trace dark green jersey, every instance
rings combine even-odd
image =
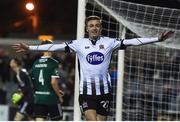
[[[57,104],[59,102],[59,98],[56,94],[52,87],[51,83],[51,79],[52,77],[56,77],[59,78],[58,67],[58,62],[54,59],[50,57],[42,57],[34,62],[32,69],[32,78],[34,82],[35,86],[35,98],[34,100],[35,104]]]

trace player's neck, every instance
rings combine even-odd
[[[100,39],[100,36],[96,36],[98,37],[90,37],[88,38],[92,41],[96,41]]]
[[[100,38],[100,36],[96,37],[89,37],[89,39],[92,43],[94,46],[96,44],[97,40],[101,39]]]
[[[52,54],[48,52],[44,52],[43,55],[43,57],[51,57],[52,55]]]

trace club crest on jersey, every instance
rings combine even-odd
[[[102,53],[98,52],[92,52],[90,53],[86,56],[86,58],[87,62],[93,65],[97,65],[102,63],[104,60],[104,55]]]
[[[104,49],[104,45],[99,45],[99,49]]]
[[[90,46],[85,46],[85,50],[86,49],[90,48]]]

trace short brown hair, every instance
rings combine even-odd
[[[46,41],[42,41],[41,44],[41,45],[46,44],[53,44],[53,41],[51,40],[44,40]]]
[[[87,17],[85,21],[85,25],[87,25],[87,23],[91,20],[99,20],[101,23],[101,18],[97,16],[93,15],[88,17]]]

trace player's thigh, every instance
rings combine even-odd
[[[79,103],[82,114],[85,115],[86,120],[89,120],[96,121],[97,113],[96,115],[97,107],[96,99],[93,98],[85,95],[79,95]]]
[[[84,114],[85,111],[91,109],[96,110],[97,109],[97,105],[96,100],[91,98],[91,97],[84,95],[79,95],[79,102],[80,108],[82,113]]]
[[[48,111],[49,110],[50,119],[56,121],[61,120],[63,116],[62,109],[62,105],[61,107],[60,103],[57,104],[49,105]]]
[[[47,105],[39,104],[34,104],[34,116],[37,120],[37,118],[42,119],[46,119],[48,115],[48,109]]]
[[[107,120],[107,116],[105,116],[97,114],[97,121],[106,121]]]
[[[87,121],[97,121],[97,115],[96,110],[92,109],[89,109],[84,112],[85,118]]]

